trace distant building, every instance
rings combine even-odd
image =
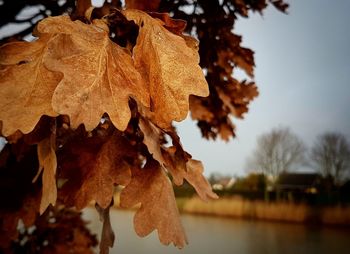
[[[322,175],[315,173],[283,173],[279,175],[274,187],[279,199],[291,201],[299,201],[309,197],[311,195],[318,194],[320,186],[322,182]]]
[[[219,179],[214,183],[212,184],[212,188],[215,190],[220,190],[229,189],[233,186],[235,182],[235,178],[231,177],[226,177]]]

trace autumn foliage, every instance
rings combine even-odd
[[[256,5],[242,1],[223,1],[229,13],[216,15],[225,10],[203,0],[198,2],[204,13],[200,20],[187,18],[179,7],[187,2],[153,1],[127,1],[124,9],[117,1],[107,2],[100,8],[93,8],[89,1],[78,1],[75,11],[70,14],[45,18],[36,25],[33,34],[37,39],[31,42],[13,41],[2,45],[0,49],[0,133],[9,142],[0,154],[1,180],[8,179],[21,186],[17,189],[12,186],[3,187],[14,190],[19,199],[7,205],[2,201],[0,224],[1,234],[8,236],[0,244],[5,251],[10,251],[10,242],[20,237],[16,229],[19,218],[27,228],[52,210],[60,216],[62,207],[74,207],[79,210],[94,202],[103,222],[103,229],[100,246],[101,253],[107,253],[114,240],[114,236],[109,219],[109,209],[112,204],[115,186],[123,186],[120,203],[121,207],[130,208],[141,203],[134,217],[135,230],[138,235],[144,236],[157,229],[160,241],[165,244],[172,243],[181,248],[188,242],[179,218],[171,181],[178,186],[187,181],[195,188],[199,196],[204,200],[217,198],[204,176],[202,163],[185,151],[172,122],[184,120],[190,111],[205,137],[214,138],[219,134],[224,140],[234,135],[234,126],[229,116],[241,117],[247,110],[247,104],[258,94],[255,83],[235,80],[231,75],[235,67],[241,67],[249,76],[253,77],[253,52],[240,46],[241,38],[230,32],[237,14],[247,17],[249,9],[261,11],[268,5],[263,1],[257,1]],[[188,35],[185,31],[197,27],[198,40]],[[269,1],[283,11],[286,7],[282,1]],[[95,241],[89,237],[85,247],[89,248]],[[207,50],[212,41],[216,50]],[[75,230],[72,234],[87,234]],[[217,23],[218,29],[213,31]],[[172,11],[172,16],[166,13]]]

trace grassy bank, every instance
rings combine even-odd
[[[222,198],[207,203],[202,201],[196,197],[191,198],[181,198],[177,199],[179,210],[185,213],[219,216],[242,218],[256,220],[263,220],[287,222],[300,223],[313,223],[317,224],[350,226],[350,207],[313,207],[303,204],[299,204],[280,202],[272,202],[254,201],[243,199],[239,197],[226,198]]]

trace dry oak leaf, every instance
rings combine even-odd
[[[142,132],[144,135],[143,142],[147,147],[150,154],[152,154],[153,158],[159,162],[162,166],[165,162],[162,153],[162,145],[161,141],[162,131],[150,121],[141,117],[140,116],[139,123],[139,127]]]
[[[139,126],[144,135],[143,143],[147,146],[148,151],[152,154],[153,158],[168,170],[173,177],[173,180],[176,185],[182,185],[185,178],[195,189],[198,194],[203,200],[207,201],[210,199],[215,199],[219,197],[212,191],[210,184],[203,175],[203,166],[201,162],[196,160],[193,160],[189,154],[183,150],[180,140],[176,133],[168,132],[168,134],[172,137],[174,146],[167,148],[163,148],[161,141],[162,130],[150,122],[140,117]]]
[[[243,112],[237,112],[237,110],[234,105],[233,102],[232,97],[231,99],[230,94],[226,94],[220,87],[216,87],[217,92],[218,96],[221,100],[223,105],[224,106],[228,108],[231,114],[238,118],[243,118],[242,113]]]
[[[207,201],[210,199],[216,199],[219,197],[212,190],[211,186],[203,174],[204,169],[201,161],[190,159],[186,164],[187,170],[185,174],[184,173],[184,178],[193,186],[200,197],[202,200]]]
[[[71,15],[71,17],[73,20],[77,20],[77,19],[81,20],[85,20],[90,21],[89,16],[91,16],[91,13],[93,9],[92,5],[91,0],[77,0],[76,3],[76,7],[74,11]]]
[[[227,118],[225,122],[221,122],[218,126],[218,134],[220,135],[221,139],[225,141],[229,141],[230,137],[235,137],[234,129],[235,131],[235,126],[232,122],[230,118]]]
[[[232,62],[237,66],[246,72],[246,73],[249,77],[253,77],[254,75],[254,66],[255,66],[253,57],[254,53],[253,51],[247,48],[240,47],[236,52],[232,51],[232,49],[227,50],[219,50],[218,53],[218,64],[224,68],[228,71],[229,71],[231,67],[227,64],[231,62]],[[234,38],[235,34],[231,36]],[[230,75],[231,71],[227,73]]]
[[[37,149],[39,165],[39,169],[37,175],[38,176],[43,170],[42,179],[42,194],[39,211],[41,215],[50,204],[55,205],[57,197],[56,174],[57,165],[57,161],[55,149],[55,136],[53,133],[51,136],[45,139],[38,143]],[[35,181],[36,176],[33,180]]]
[[[1,227],[0,228],[0,250],[8,245],[12,243],[12,241],[18,240],[19,231],[18,228],[18,223],[21,219],[24,225],[24,226],[28,228],[34,224],[38,214],[37,212],[39,208],[40,199],[40,195],[31,193],[27,193],[23,200],[21,205],[16,211],[12,211],[6,212],[1,211],[0,222]],[[13,248],[11,252],[4,252],[7,253],[13,253]]]
[[[209,95],[208,85],[205,79],[202,71],[199,65],[199,56],[196,49],[187,45],[187,40],[168,31],[164,26],[165,23],[159,19],[155,19],[142,11],[126,9],[122,12],[128,20],[133,20],[139,27],[139,34],[133,52],[133,56],[135,65],[148,84],[151,98],[151,111],[154,112],[155,124],[163,128],[168,128],[172,120],[181,121],[186,118],[189,108],[189,95],[205,96]]]
[[[233,79],[232,82],[222,87],[216,87],[216,89],[218,96],[222,102],[223,106],[227,108],[235,117],[239,118],[243,118],[243,114],[248,111],[248,103],[256,97],[257,97],[259,93],[256,86],[253,82],[246,83],[245,81],[239,82]]]
[[[184,151],[180,142],[180,139],[176,133],[175,129],[169,129],[165,131],[152,123],[152,121],[146,118],[140,117],[139,122],[139,127],[143,134],[143,142],[146,146],[149,152],[156,161],[157,161],[163,166],[167,163],[163,155],[166,151],[165,150],[166,148],[162,145],[166,144],[165,134],[169,135],[172,139],[172,143],[177,147],[178,147],[176,155],[176,159],[179,163],[181,161],[184,165],[191,157],[191,155]]]
[[[183,148],[178,145],[167,148],[163,153],[164,158],[166,162],[165,165],[166,169],[169,171],[173,178],[174,183],[179,186],[183,184],[183,180],[186,179],[195,189],[197,193],[202,200],[207,201],[211,199],[217,199],[218,197],[212,190],[211,186],[203,175],[204,170],[201,161],[190,159],[186,161],[179,156],[176,151]]]
[[[141,203],[141,207],[136,213],[134,219],[134,227],[136,232],[139,236],[143,237],[149,234],[154,230],[157,229],[160,241],[164,244],[168,246],[172,241],[174,245],[181,248],[188,242],[183,228],[181,224],[179,215],[172,186],[168,178],[157,161],[152,160],[147,162],[143,169],[133,169],[132,180],[121,193],[120,205],[126,208],[130,208],[139,203]]]
[[[131,176],[130,165],[123,159],[128,156],[132,157],[136,156],[131,146],[125,138],[119,135],[115,134],[107,139],[101,141],[99,137],[88,138],[80,142],[73,142],[73,144],[67,144],[68,147],[62,160],[62,178],[67,177],[67,182],[63,185],[61,194],[65,196],[64,198],[69,205],[75,205],[77,209],[81,209],[87,206],[93,199],[100,207],[105,208],[109,206],[113,197],[115,184],[126,185],[129,183]]]
[[[185,29],[187,24],[187,22],[183,20],[179,19],[174,19],[168,14],[170,13],[164,13],[150,12],[148,13],[151,17],[159,19],[164,22],[163,26],[168,30],[173,33],[181,36]]]
[[[58,113],[70,116],[71,128],[76,128],[83,123],[87,131],[90,131],[98,125],[103,114],[107,113],[115,126],[120,130],[125,130],[130,119],[131,114],[128,102],[130,97],[143,104],[149,107],[149,93],[139,73],[135,68],[130,54],[127,50],[112,42],[109,38],[108,27],[100,20],[94,20],[96,23],[89,25],[85,24],[78,20],[72,22],[68,16],[59,16],[45,19],[38,24],[37,29],[40,33],[60,34],[55,40],[49,44],[50,51],[45,58],[45,66],[54,71],[63,73],[63,78],[55,90],[52,100],[52,106]]]
[[[52,109],[51,100],[54,91],[61,77],[60,73],[54,73],[48,70],[43,64],[43,59],[46,54],[48,49],[47,45],[54,37],[48,35],[44,35],[34,42],[13,42],[3,45],[0,49],[0,85],[0,119],[3,123],[2,132],[3,136],[9,136],[19,130],[23,133],[26,134],[32,131],[42,115],[57,116],[57,113]]]
[[[190,96],[190,104],[191,118],[194,120],[203,120],[207,122],[211,122],[214,118],[214,114],[206,107],[202,104],[202,100],[198,97],[194,96]]]
[[[155,11],[159,8],[160,2],[160,0],[145,1],[143,0],[125,0],[126,8],[131,9],[137,9],[145,11]]]
[[[110,218],[110,207],[105,208],[101,208],[98,204],[95,204],[95,207],[100,217],[100,221],[103,222],[100,245],[99,244],[100,254],[108,254],[109,252],[109,248],[112,248],[115,240],[115,235],[112,228]]]

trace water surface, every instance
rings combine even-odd
[[[164,254],[235,254],[305,254],[327,254],[331,253],[342,254],[346,254],[350,253],[350,230],[334,228],[321,228],[309,227],[297,224],[288,224],[250,221],[225,218],[187,215],[182,215],[181,218],[188,237],[189,243],[184,249],[179,250],[172,245],[166,246],[160,244],[156,232],[144,238],[138,237],[134,231],[132,222],[134,211],[113,210],[111,212],[111,219],[113,228],[116,234],[116,241],[114,247],[109,254],[137,254],[141,253]],[[84,212],[84,218],[90,221],[89,227],[93,232],[99,236],[102,225],[99,221],[97,212],[92,208],[87,208]]]

